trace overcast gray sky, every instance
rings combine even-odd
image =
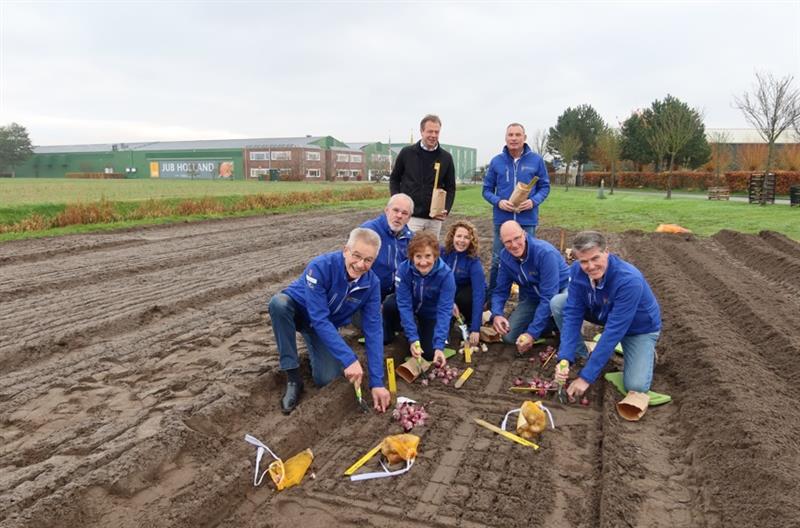
[[[408,140],[425,113],[438,113],[443,121],[441,142],[477,147],[479,164],[489,160],[504,145],[504,127],[511,121],[523,122],[529,133],[552,126],[566,107],[589,103],[611,124],[669,93],[704,112],[707,128],[747,128],[740,111],[732,107],[733,96],[752,89],[755,70],[793,76],[800,87],[800,0],[781,2],[517,2],[513,3],[435,2],[145,2],[28,2],[0,0],[0,125],[16,121],[27,128],[35,145],[198,139],[332,135],[343,141]]]

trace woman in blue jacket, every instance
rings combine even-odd
[[[456,287],[455,303],[453,309],[453,316],[461,315],[470,332],[469,341],[472,346],[477,346],[479,342],[483,308],[485,298],[486,282],[484,271],[479,255],[479,243],[474,225],[470,221],[460,220],[452,224],[446,236],[442,259],[453,271]]]
[[[401,263],[396,276],[395,294],[387,297],[383,307],[385,344],[390,343],[396,330],[402,329],[409,343],[411,355],[415,357],[422,357],[441,366],[445,365],[444,349],[449,330],[456,289],[453,273],[440,257],[438,238],[431,232],[423,231],[415,234],[408,246],[408,260]]]

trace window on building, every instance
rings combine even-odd
[[[342,169],[338,170],[337,171],[337,178],[343,179],[347,179],[349,176],[350,171],[346,170],[340,170]]]
[[[385,154],[371,154],[370,158],[373,162],[386,163],[390,162],[391,160],[390,156]]]
[[[339,153],[341,154],[337,154],[336,159],[337,162],[348,162],[349,160],[349,155],[347,154],[343,154]]]
[[[290,168],[281,168],[280,171],[280,175],[283,176],[287,176],[287,177],[292,175],[292,169]]]
[[[271,151],[271,159],[274,161],[286,161],[291,160],[291,151]]]
[[[320,169],[307,169],[306,172],[306,177],[309,178],[320,178],[321,176]]]
[[[353,163],[358,163],[362,162],[362,155],[356,154],[352,154],[354,155],[350,155],[350,162]]]
[[[350,173],[351,178],[359,178],[361,173],[360,170],[351,170]]]
[[[268,158],[268,154],[267,152],[257,151],[251,151],[249,155],[251,161],[266,161]]]
[[[307,150],[305,159],[308,161],[320,161],[321,157],[320,152],[316,151],[308,151]]]
[[[262,168],[251,168],[250,171],[250,178],[257,179],[261,176],[267,177],[268,173],[269,173],[268,169]]]

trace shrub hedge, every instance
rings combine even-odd
[[[705,190],[711,187],[726,186],[733,192],[747,192],[749,183],[750,171],[742,171],[726,172],[722,177],[723,181],[719,181],[713,172],[675,171],[672,175],[672,190]],[[666,189],[667,173],[639,172],[618,172],[615,181],[615,187],[622,188],[637,188]],[[775,171],[776,179],[776,194],[788,194],[790,186],[800,184],[800,171]],[[588,186],[599,186],[601,178],[605,180],[606,187],[610,186],[611,177],[609,172],[598,172],[584,172],[584,184]]]

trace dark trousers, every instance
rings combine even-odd
[[[383,304],[383,314],[384,345],[391,343],[394,337],[395,332],[403,331],[399,310],[397,306],[395,295],[393,294],[386,297]],[[428,319],[418,317],[415,313],[414,318],[416,322],[420,343],[423,350],[423,358],[431,362],[434,358],[433,339],[436,322],[436,318]]]
[[[471,282],[457,287],[455,302],[462,316],[464,322],[470,329],[472,322],[473,307],[472,304],[472,287]]]

